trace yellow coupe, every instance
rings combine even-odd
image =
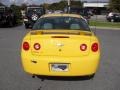
[[[99,64],[100,56],[100,45],[98,39],[90,29],[86,21],[82,16],[73,14],[49,14],[42,16],[34,25],[31,31],[24,37],[21,48],[21,54],[22,64],[25,71],[33,75],[53,76],[84,76],[89,75],[87,76],[93,75],[95,74]]]

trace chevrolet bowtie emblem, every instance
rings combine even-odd
[[[64,46],[64,44],[59,43],[56,45],[60,47]]]

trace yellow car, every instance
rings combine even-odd
[[[22,64],[25,71],[33,75],[52,76],[84,76],[89,75],[87,76],[93,75],[95,74],[99,64],[100,56],[100,45],[98,39],[90,29],[86,21],[82,16],[73,14],[48,14],[43,16],[34,24],[34,25],[32,29],[24,38],[22,44],[21,50],[21,54]]]

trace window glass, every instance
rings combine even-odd
[[[48,29],[46,30],[51,30],[52,28],[52,30],[56,29],[57,31],[57,29],[72,30],[85,30],[90,31],[90,30],[87,23],[84,19],[80,18],[70,17],[44,17],[46,18],[41,18],[34,24],[33,29],[34,30],[42,30],[40,29],[44,30]]]

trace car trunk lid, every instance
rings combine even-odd
[[[47,31],[35,31],[31,32],[31,51],[33,55],[49,56],[81,56],[88,55],[90,50],[90,41],[92,33],[91,32],[77,31],[65,31],[61,30],[53,31],[45,30]],[[83,44],[86,44],[87,45],[87,49],[84,51],[80,50],[80,46]],[[35,50],[34,45],[35,43],[39,43],[40,44],[40,48],[39,50]]]

